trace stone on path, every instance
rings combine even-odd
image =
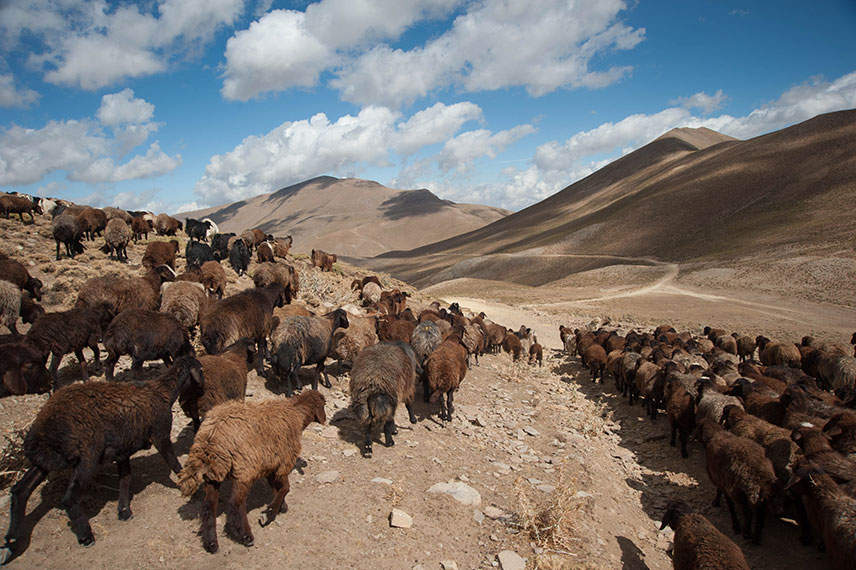
[[[458,570],[458,566],[454,560],[444,560],[440,562],[440,564],[443,570]]]
[[[454,481],[443,483],[437,483],[427,490],[430,493],[441,493],[450,495],[459,502],[465,505],[479,506],[481,503],[481,497],[479,492],[471,486],[459,481]]]
[[[389,516],[390,527],[407,529],[412,527],[413,521],[412,517],[407,513],[398,509],[393,509]]]
[[[517,553],[509,550],[505,550],[500,552],[497,556],[500,566],[504,570],[525,570],[526,564],[526,560],[518,555]]]
[[[339,478],[339,472],[335,470],[331,470],[320,473],[315,476],[315,480],[319,483],[325,484],[332,483]]]

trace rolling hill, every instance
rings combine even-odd
[[[749,258],[779,258],[798,255],[836,255],[854,250],[856,226],[852,221],[852,205],[856,196],[856,110],[821,115],[803,123],[742,142],[706,129],[675,129],[535,205],[476,230],[410,251],[390,252],[361,264],[388,272],[420,287],[460,278],[490,279],[537,287],[562,280],[570,275],[618,263],[625,259],[689,263],[715,262],[721,264]]]
[[[439,198],[428,190],[403,190],[391,189],[372,181],[357,179],[340,179],[324,176],[237,203],[179,214],[180,218],[212,218],[222,231],[239,233],[245,229],[257,227],[268,233],[280,236],[292,235],[296,252],[307,252],[316,248],[346,256],[369,257],[394,249],[399,250],[415,248],[475,229],[509,215],[508,211],[488,206],[459,204]]]

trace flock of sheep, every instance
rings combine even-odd
[[[14,259],[0,259],[0,300],[10,333],[0,338],[0,395],[53,392],[25,435],[23,452],[30,466],[11,491],[10,525],[0,555],[2,563],[20,554],[27,498],[52,471],[73,470],[62,504],[80,544],[91,545],[96,540],[80,501],[102,463],[116,463],[119,476],[118,517],[131,519],[130,456],[153,445],[178,477],[181,490],[188,497],[202,487],[201,531],[203,546],[209,553],[219,550],[215,525],[220,485],[227,477],[233,481],[225,531],[240,544],[253,545],[253,535],[246,514],[247,493],[255,480],[266,477],[275,493],[261,523],[264,527],[287,508],[288,477],[301,451],[301,432],[312,422],[325,423],[324,397],[317,387],[323,373],[325,387],[331,387],[324,362],[331,358],[350,363],[351,408],[365,435],[362,454],[370,458],[375,434],[382,430],[386,447],[394,444],[396,408],[403,403],[415,423],[411,406],[421,381],[425,400],[439,402],[441,420],[452,420],[454,395],[470,366],[470,357],[505,348],[517,360],[526,350],[540,365],[542,350],[525,327],[516,333],[479,315],[467,318],[456,304],[448,309],[417,302],[400,289],[385,290],[376,275],[353,281],[352,288],[363,306],[317,314],[294,302],[300,291],[300,275],[289,254],[292,238],[275,238],[255,229],[237,235],[217,233],[213,222],[188,219],[184,224],[166,215],[31,201],[30,217],[43,211],[52,214],[51,229],[60,259],[60,243],[71,258],[101,236],[104,254],[120,263],[129,260],[125,249],[131,240],[147,240],[140,275],[109,273],[93,277],[80,284],[73,309],[46,313],[39,303],[43,282],[29,275],[25,265]],[[182,469],[170,439],[175,401],[193,423],[196,437]],[[288,395],[259,402],[244,401],[248,374],[253,368]],[[220,262],[227,260],[239,276],[249,270],[253,252],[257,255],[251,271],[254,287],[225,296],[228,278]],[[75,353],[83,381],[59,387],[58,368],[64,356]],[[332,271],[336,256],[313,249],[309,271]],[[97,365],[104,350],[104,381],[90,382],[84,349],[90,349]],[[166,366],[156,379],[139,383],[145,362],[161,359]],[[187,233],[184,271],[176,273],[180,231]],[[315,366],[311,389],[302,387],[299,368]],[[116,364],[123,355],[131,356],[130,371],[116,377]],[[24,336],[17,333],[17,318],[32,324]],[[149,229],[168,239],[147,241]],[[195,341],[205,349],[197,355]]]
[[[688,438],[695,433],[704,449],[707,473],[716,490],[715,507],[724,496],[734,532],[759,545],[768,512],[798,520],[803,545],[817,538],[827,553],[831,567],[840,570],[856,568],[856,360],[852,348],[805,337],[798,343],[774,342],[764,336],[750,337],[706,327],[701,337],[663,325],[650,332],[631,331],[623,336],[615,330],[575,330],[559,327],[566,351],[578,357],[595,382],[609,376],[631,405],[641,398],[651,422],[664,410],[671,428],[670,444],[674,447],[679,436],[681,457],[687,457]],[[669,502],[662,524],[675,530],[673,560],[674,568],[749,568],[739,547],[682,500]]]
[[[43,284],[17,260],[0,255],[0,313],[11,334],[0,337],[0,395],[53,391],[24,438],[24,453],[31,466],[12,488],[10,524],[0,555],[0,564],[20,554],[28,497],[51,472],[71,468],[73,473],[62,502],[80,544],[90,545],[95,539],[80,500],[101,464],[116,462],[120,483],[118,517],[130,520],[130,456],[153,444],[175,474],[185,497],[204,489],[200,527],[204,549],[217,552],[216,519],[220,484],[229,477],[233,481],[225,531],[242,545],[254,544],[245,507],[252,482],[265,476],[275,492],[260,522],[264,527],[287,509],[288,477],[300,454],[302,431],[312,422],[325,423],[324,398],[317,384],[331,388],[325,364],[329,358],[349,363],[351,410],[364,433],[362,455],[371,457],[376,433],[382,432],[385,446],[394,446],[396,409],[403,403],[411,422],[417,422],[412,407],[421,381],[424,401],[437,402],[441,421],[453,419],[455,394],[478,355],[505,350],[513,359],[541,365],[544,350],[525,325],[516,331],[453,306],[421,303],[399,289],[386,290],[378,277],[369,275],[350,284],[364,307],[338,308],[320,315],[295,302],[300,292],[300,274],[290,254],[291,238],[276,238],[254,228],[239,235],[219,233],[211,220],[181,222],[169,216],[2,196],[2,213],[32,217],[48,211],[59,260],[61,243],[72,258],[102,234],[104,254],[126,263],[129,242],[146,239],[142,276],[94,276],[79,287],[74,308],[48,313],[39,305]],[[652,422],[664,412],[671,429],[671,442],[685,458],[692,435],[703,445],[710,479],[716,489],[716,505],[724,495],[734,531],[759,544],[768,512],[793,515],[800,523],[804,544],[820,538],[833,568],[856,568],[856,362],[851,349],[805,337],[799,343],[777,342],[706,328],[701,337],[663,325],[651,332],[559,329],[567,353],[578,357],[595,382],[609,375],[631,404],[641,399]],[[670,502],[661,521],[675,530],[673,563],[676,568],[748,568],[740,548],[688,505],[678,500]],[[175,401],[194,424],[195,438],[183,468],[176,457],[170,435]],[[289,396],[256,402],[244,401],[248,374],[253,368]],[[146,382],[114,381],[115,367],[122,355],[131,356],[131,371],[118,377],[140,378],[145,361],[162,360],[166,366],[157,378]],[[57,376],[62,357],[75,353],[84,382],[58,387]],[[252,288],[225,296],[229,280],[220,262],[227,261],[239,276],[249,272],[253,252]],[[86,347],[97,364],[104,349],[106,381],[88,382]],[[332,271],[336,256],[313,249],[309,271]],[[148,241],[149,230],[170,238],[185,231],[184,272],[176,273],[180,240]],[[303,386],[298,370],[314,365],[311,389]],[[17,333],[17,319],[31,325],[25,336]],[[206,353],[197,355],[196,339]]]

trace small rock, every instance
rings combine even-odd
[[[315,480],[319,483],[326,484],[331,483],[335,481],[339,478],[339,472],[335,470],[331,470],[320,473],[315,476]]]
[[[461,434],[466,436],[471,437],[475,434],[474,433],[473,431],[467,428],[461,428],[460,432]]]
[[[492,519],[497,519],[504,518],[508,515],[505,512],[498,508],[493,506],[489,506],[484,508],[484,514],[488,517]]]
[[[334,439],[338,437],[339,430],[334,426],[327,426],[322,429],[320,433],[322,437],[330,439]]]
[[[593,495],[587,492],[580,490],[576,492],[575,497],[578,498],[588,498],[593,497]]]
[[[441,568],[444,570],[458,570],[457,563],[453,560],[444,560],[440,562]]]
[[[459,502],[465,505],[470,505],[477,506],[481,504],[481,497],[478,491],[465,483],[458,481],[454,482],[438,483],[428,489],[428,493],[442,493],[450,495]]]
[[[489,537],[491,541],[497,542],[500,540],[498,536],[495,534],[491,534]]]
[[[539,433],[534,427],[528,426],[524,428],[524,432],[531,436],[536,436],[540,435],[540,431]]]
[[[343,451],[343,456],[346,457],[351,457],[355,455],[356,454],[356,450],[354,449],[347,449]]]
[[[412,517],[407,513],[399,509],[393,509],[389,516],[390,527],[407,529],[412,527],[413,521]]]
[[[530,484],[533,485],[539,485],[543,483],[544,482],[536,478],[531,477],[527,479]]]
[[[518,555],[517,553],[509,550],[505,550],[500,552],[497,556],[500,566],[504,570],[525,570],[526,564],[526,560]]]
[[[389,479],[380,477],[375,478],[370,481],[373,483],[391,485],[393,481]]]
[[[555,491],[556,487],[552,485],[547,484],[544,484],[536,486],[536,489],[542,492],[547,493],[551,493]]]
[[[478,415],[473,422],[476,425],[480,427],[487,427],[487,423],[484,418],[480,415]]]
[[[480,510],[476,509],[475,509],[473,513],[473,517],[474,519],[478,524],[482,524],[482,523],[485,519],[485,515]]]

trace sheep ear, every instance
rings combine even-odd
[[[833,425],[828,428],[823,430],[827,437],[834,437],[842,435],[843,431],[841,427],[837,425]]]
[[[190,368],[190,374],[193,381],[200,387],[204,387],[204,374],[201,367],[194,366]]]
[[[15,369],[8,369],[3,376],[2,383],[12,395],[21,395],[26,394],[27,389],[27,385],[20,371]]]

